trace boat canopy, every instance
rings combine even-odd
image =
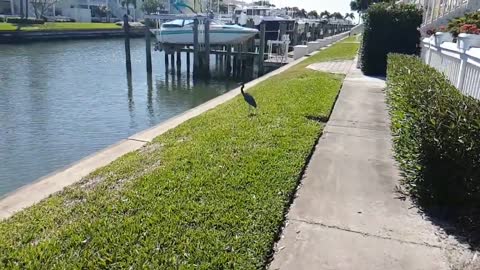
[[[194,20],[187,19],[189,20],[180,19],[176,19],[168,22],[163,23],[162,26],[164,28],[181,28],[185,26],[192,25],[193,25],[194,21]],[[241,28],[240,26],[236,25],[225,25],[225,24],[221,22],[216,20],[212,20],[210,24],[216,26],[222,26],[225,28]]]
[[[163,27],[168,28],[178,28],[183,27],[190,24],[193,24],[194,20],[189,20],[175,19],[177,20],[170,21],[162,24]]]

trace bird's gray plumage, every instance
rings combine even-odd
[[[244,92],[244,89],[245,85],[246,84],[242,83],[241,90],[242,95],[244,99],[248,104],[254,108],[257,108],[257,104],[253,96],[249,94]]]

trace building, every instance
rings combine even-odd
[[[446,25],[450,19],[463,16],[465,13],[472,12],[476,11],[480,9],[480,0],[403,0],[399,2],[407,3],[411,3],[416,4],[424,10],[424,19],[423,23],[422,28],[436,28],[442,25]]]
[[[44,16],[63,16],[71,18],[78,22],[105,21],[118,21],[122,19],[123,15],[127,13],[127,9],[122,4],[123,0],[49,0],[52,1],[49,9]],[[26,0],[0,0],[0,14],[7,15],[20,16],[22,12],[25,16],[25,8]],[[141,10],[142,0],[137,0],[137,8],[130,7],[130,13],[131,19],[143,18],[143,13]],[[34,11],[30,3],[28,10],[28,17],[35,17]],[[107,9],[102,8],[107,6]]]

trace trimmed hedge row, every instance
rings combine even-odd
[[[14,24],[44,24],[45,22],[44,20],[40,19],[31,19],[33,18],[24,19],[15,17],[13,18],[7,18],[6,22]]]
[[[388,59],[388,99],[392,121],[392,132],[394,136],[394,143],[395,153],[405,177],[405,185],[413,196],[427,204],[444,206],[463,211],[467,209],[474,209],[480,205],[480,102],[470,97],[462,95],[443,75],[432,68],[424,64],[416,57],[395,54],[391,54]]]
[[[420,33],[418,30],[422,22],[422,11],[413,5],[407,5],[401,4],[397,5],[393,5],[386,3],[380,3],[370,6],[365,15],[365,27],[361,55],[361,61],[362,71],[367,75],[385,75],[387,66],[387,57],[388,53],[417,54],[420,41]]]

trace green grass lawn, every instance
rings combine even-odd
[[[9,23],[0,23],[0,31],[12,31],[17,29],[18,28],[14,25]]]
[[[61,23],[49,22],[42,25],[35,25],[21,26],[21,30],[26,31],[30,31],[63,30],[89,30],[112,29],[121,29],[121,27],[113,23]],[[17,25],[12,24],[8,23],[0,23],[0,30],[17,30]]]
[[[335,45],[300,64],[255,86],[250,92],[256,98],[259,108],[256,116],[250,116],[245,102],[239,97],[201,115],[156,138],[153,142],[140,150],[126,155],[106,167],[96,171],[79,183],[0,223],[0,268],[39,269],[83,269],[109,268],[190,269],[252,269],[264,267],[283,222],[285,210],[296,188],[306,162],[325,125],[311,118],[328,118],[344,77],[304,69],[305,65],[313,61],[353,58],[359,45],[349,43]]]

